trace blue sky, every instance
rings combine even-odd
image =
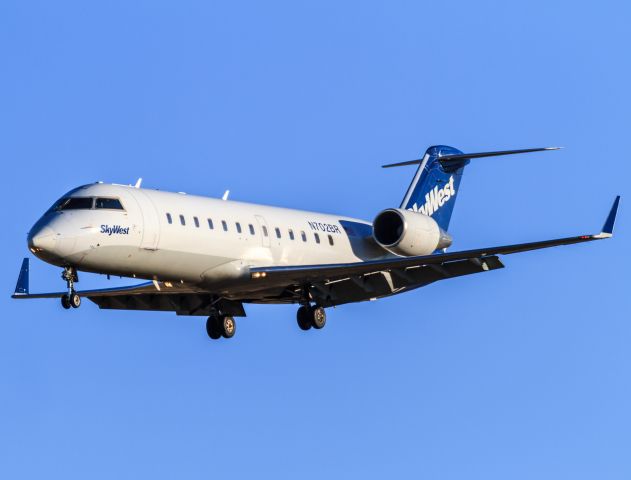
[[[3,169],[1,221],[3,225],[0,336],[0,473],[3,478],[317,478],[328,477],[461,479],[599,478],[628,479],[631,474],[631,359],[629,222],[624,199],[629,197],[629,6],[623,2],[389,2],[49,2],[7,1],[0,3],[0,153]],[[217,196],[229,188],[234,199],[339,213],[370,219],[381,209],[398,205],[414,169],[381,170],[378,165],[417,158],[430,145],[443,143],[468,151],[559,145],[565,150],[527,156],[480,159],[467,168],[450,228],[458,249],[597,232],[616,193],[624,195],[614,240],[503,257],[506,269],[440,283],[395,298],[331,309],[324,331],[299,332],[293,306],[249,307],[233,341],[212,342],[205,335],[203,318],[157,313],[100,311],[88,301],[78,311],[64,312],[56,301],[21,302],[10,300],[30,226],[55,199],[74,186],[98,180],[130,184],[142,176],[147,187]],[[58,269],[33,260],[31,290],[63,288]],[[102,277],[83,275],[80,287],[116,285]]]

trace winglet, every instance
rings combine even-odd
[[[620,196],[617,196],[614,201],[610,211],[604,224],[602,228],[601,235],[604,237],[609,237],[613,235],[613,230],[617,213],[618,208],[620,199]]]
[[[24,258],[22,264],[17,282],[13,296],[23,296],[29,294],[29,258]]]

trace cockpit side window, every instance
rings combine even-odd
[[[47,212],[48,213],[58,211],[63,204],[69,199],[65,197],[58,200],[51,206]]]
[[[124,210],[124,209],[119,199],[115,198],[96,198],[95,205],[95,209],[105,209]]]
[[[72,197],[70,198],[62,199],[58,204],[55,209],[58,210],[70,210],[91,209],[93,204],[93,198],[89,197]]]

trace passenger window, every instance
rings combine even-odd
[[[69,210],[90,209],[92,208],[93,198],[89,197],[75,197],[67,199],[59,205],[58,210]]]
[[[305,242],[307,241],[307,237],[304,231],[301,231],[301,237],[304,243]]]
[[[268,237],[268,231],[266,226],[264,225],[262,225],[262,231],[264,236],[267,237]]]
[[[228,227],[226,221],[224,220],[222,220],[222,224],[223,230],[227,232],[228,231]]]
[[[95,202],[95,209],[107,209],[124,210],[123,206],[119,200],[114,198],[97,198]]]
[[[241,233],[242,231],[241,226],[239,222],[235,222],[236,228],[238,233]]]
[[[170,213],[166,213],[166,217],[169,224],[172,224],[172,217]]]
[[[279,228],[277,226],[275,229],[276,236],[279,240],[281,237],[281,232]]]
[[[320,242],[320,238],[318,233],[314,233],[314,237],[317,244],[321,243]]]
[[[329,244],[332,246],[334,245],[334,241],[332,236],[330,235],[328,235]]]
[[[289,229],[288,231],[290,240],[294,240],[294,233],[292,229]]]
[[[186,224],[185,218],[184,215],[179,215],[181,225],[185,226]]]
[[[210,229],[214,229],[214,227],[212,219],[208,218],[207,220],[209,228]]]
[[[251,224],[249,224],[249,230],[251,235],[255,235],[255,230],[253,225]]]
[[[200,224],[199,223],[198,217],[194,217],[194,223],[197,228],[199,228]]]

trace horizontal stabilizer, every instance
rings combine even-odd
[[[460,163],[464,160],[468,160],[474,158],[478,158],[528,153],[553,150],[558,150],[562,147],[546,147],[542,148],[537,148],[514,150],[488,152],[453,154],[439,156],[438,160],[445,167],[450,167]],[[423,163],[423,159],[416,159],[414,160],[408,161],[385,165],[381,168],[387,168],[419,164]]]

